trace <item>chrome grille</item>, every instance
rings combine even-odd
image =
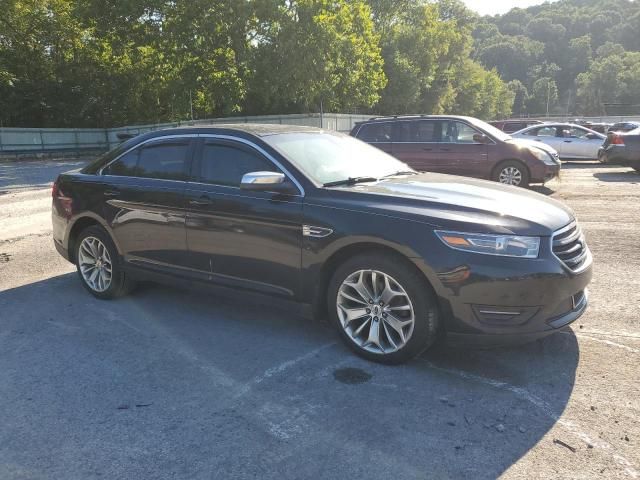
[[[589,251],[583,233],[578,225],[575,221],[565,227],[556,231],[552,238],[552,251],[557,258],[572,271],[576,272],[587,266],[590,259]]]

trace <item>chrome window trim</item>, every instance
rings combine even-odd
[[[217,134],[174,134],[150,138],[135,145],[120,154],[105,165],[97,172],[97,175],[110,177],[112,176],[126,178],[148,178],[146,177],[133,177],[122,175],[111,175],[103,173],[105,169],[125,155],[135,149],[152,142],[175,139],[211,138],[236,142],[246,145],[255,150],[265,157],[284,172],[287,177],[298,189],[301,197],[305,197],[305,190],[295,177],[279,162],[270,154],[262,148],[249,140],[229,135]],[[195,183],[205,185],[212,185],[240,190],[240,187],[227,186],[201,182],[192,182],[181,180],[155,179],[151,178],[151,180],[157,180],[170,182],[174,182],[178,181],[186,183]]]

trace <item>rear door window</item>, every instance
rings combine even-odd
[[[139,154],[139,149],[137,148],[126,153],[111,163],[103,170],[103,174],[118,176],[137,176],[137,165]]]
[[[109,175],[172,180],[186,180],[186,172],[187,156],[189,149],[189,141],[161,141],[148,145],[144,145],[126,153],[106,167],[103,173]]]
[[[186,165],[187,155],[189,148],[189,142],[164,142],[147,146],[142,148],[139,156],[138,165],[138,176],[146,178],[164,179],[171,180],[186,180]]]
[[[379,123],[371,123],[362,125],[357,134],[357,138],[368,143],[382,143],[391,141],[392,127],[392,122],[383,122]]]
[[[394,141],[406,143],[430,143],[437,142],[439,135],[438,122],[431,120],[417,120],[413,121],[404,121],[398,122],[396,134],[398,138],[394,138]]]

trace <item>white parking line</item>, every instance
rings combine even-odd
[[[572,434],[586,443],[605,450],[612,451],[617,451],[609,443],[598,440],[594,440],[585,432],[579,429],[573,422],[561,418],[547,402],[531,393],[527,389],[504,382],[484,377],[459,370],[440,367],[428,361],[424,362],[432,369],[439,371],[465,379],[475,381],[499,389],[508,391],[512,393],[535,406],[549,417],[567,430]],[[611,453],[616,463],[624,468],[626,474],[633,478],[638,478],[638,471],[633,468],[632,463],[618,454]]]

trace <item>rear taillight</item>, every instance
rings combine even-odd
[[[610,140],[610,144],[615,145],[625,145],[624,140],[624,139],[621,135],[613,134]]]
[[[54,208],[57,206],[59,213],[63,216],[67,218],[71,218],[73,211],[73,202],[72,198],[65,196],[58,184],[57,179],[53,184],[52,189],[52,193]]]

